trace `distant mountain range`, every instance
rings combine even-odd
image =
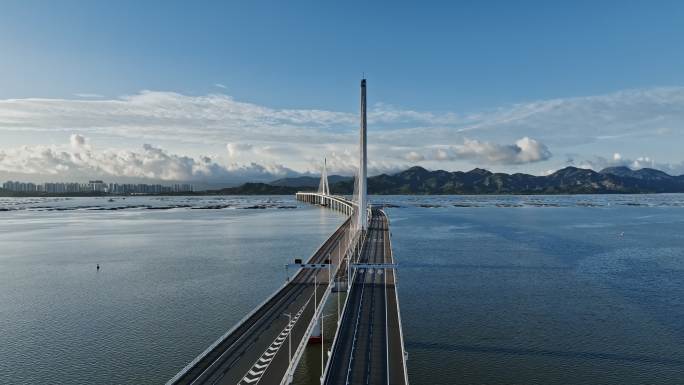
[[[684,176],[672,176],[658,170],[646,168],[637,170],[632,170],[626,167],[610,167],[597,172],[592,170],[573,167],[567,167],[547,176],[537,176],[519,173],[512,174],[496,173],[477,168],[467,172],[450,172],[441,170],[431,171],[417,166],[392,175],[384,174],[368,178],[368,190],[370,194],[595,194],[618,193],[665,193],[684,192]],[[287,187],[289,191],[312,189],[318,187],[319,179],[315,177],[284,178],[263,186]],[[332,193],[347,194],[353,191],[353,181],[348,177],[336,176],[335,181],[328,179]],[[263,187],[263,191],[268,191],[270,187]],[[248,190],[252,191],[255,186],[250,186]],[[242,186],[233,189],[241,190]]]
[[[368,178],[368,193],[373,194],[575,194],[646,193],[684,193],[684,175],[672,176],[658,170],[648,168],[633,170],[626,167],[610,167],[597,172],[592,170],[573,167],[567,167],[546,176],[537,176],[519,173],[512,174],[496,173],[477,168],[466,172],[451,172],[440,170],[432,171],[416,166],[395,174],[382,174]],[[289,195],[299,191],[315,191],[319,184],[319,177],[304,176],[300,177],[279,179],[270,183],[246,183],[240,186],[193,193],[188,195]],[[331,192],[338,194],[351,194],[353,190],[353,181],[351,177],[335,175],[329,177]],[[28,196],[37,194],[15,193],[0,189],[0,196]]]

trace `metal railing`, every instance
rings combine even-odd
[[[407,366],[406,362],[408,353],[406,352],[405,347],[403,331],[399,301],[398,294],[396,269],[394,272],[394,285],[395,301],[397,308],[397,315],[399,327],[400,340],[402,353],[402,359],[404,376],[405,384],[409,385]],[[388,236],[389,242],[389,247],[391,259],[391,263],[395,264],[393,251],[392,244],[392,234],[390,230],[390,221],[384,210],[380,210],[387,219]]]

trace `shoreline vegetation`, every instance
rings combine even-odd
[[[477,168],[467,172],[451,172],[440,170],[430,171],[418,166],[393,174],[382,174],[368,178],[368,193],[375,195],[548,195],[684,193],[684,175],[672,176],[661,171],[648,168],[633,170],[626,167],[611,167],[597,172],[592,170],[573,167],[567,167],[546,176],[537,176],[519,173],[512,174],[496,173]],[[319,181],[318,177],[297,177],[281,179],[268,183],[245,183],[239,186],[212,190],[188,192],[172,192],[152,194],[132,194],[136,196],[201,196],[224,195],[291,195],[299,191],[316,191]],[[111,194],[104,192],[54,193],[34,192],[17,192],[0,189],[0,197],[111,197],[132,195]],[[331,176],[329,180],[332,194],[351,194],[353,190],[353,180],[349,177]]]

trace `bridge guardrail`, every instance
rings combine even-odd
[[[401,312],[399,303],[397,283],[397,275],[395,270],[394,274],[395,286],[394,290],[395,296],[395,300],[397,307],[397,313],[398,321],[400,326],[399,331],[401,344],[403,368],[405,384],[409,385],[407,366],[406,362],[408,353],[406,352],[405,347],[403,332],[402,322],[401,317]],[[390,230],[390,221],[389,216],[387,216],[384,210],[379,210],[384,214],[387,219],[388,230],[389,236],[389,245],[390,249],[391,261],[394,265],[395,261],[394,258],[394,254],[392,246],[392,234]]]
[[[281,381],[281,385],[289,384],[291,379],[294,374],[294,371],[302,357],[309,339],[319,318],[321,317],[324,310],[324,305],[332,291],[332,281],[328,283],[328,284],[319,302],[320,304],[317,310],[306,329],[303,337],[296,349],[288,368],[285,376]],[[337,265],[335,272],[332,276],[336,276],[339,271],[340,265]],[[351,253],[353,249],[348,246],[346,253]],[[326,371],[330,361],[330,357],[329,356],[325,367]],[[344,309],[346,308],[347,302],[345,298],[345,304],[341,314],[344,314]],[[338,332],[336,331],[335,337],[337,337]],[[338,321],[338,331],[339,329],[339,319]],[[334,346],[334,340],[331,346]]]
[[[331,354],[328,358],[322,375],[324,379],[327,378],[327,374],[332,361],[332,359],[335,354],[335,350],[337,346],[337,342],[340,332],[343,317],[346,311],[347,306],[350,301],[349,294],[351,291],[353,282],[355,281],[355,277],[357,273],[357,269],[351,269],[352,262],[350,257],[347,268],[354,273],[350,275],[348,274],[347,296],[342,310],[341,315],[336,328],[335,335],[331,344]],[[363,234],[363,239],[359,241],[361,245],[365,244],[367,234]],[[360,248],[356,259],[358,259],[362,250],[362,247]]]

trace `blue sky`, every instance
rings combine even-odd
[[[236,180],[243,178],[315,172],[318,160],[327,154],[335,171],[350,171],[358,106],[358,82],[363,72],[368,76],[374,161],[375,172],[397,170],[414,164],[451,170],[485,167],[497,171],[543,173],[569,165],[599,168],[606,165],[657,166],[673,173],[684,173],[679,145],[684,137],[684,49],[684,3],[677,1],[516,1],[372,2],[312,2],[30,1],[4,1],[0,17],[0,176],[38,179],[66,177],[85,178],[92,174],[121,178]],[[155,167],[135,166],[151,157]]]

